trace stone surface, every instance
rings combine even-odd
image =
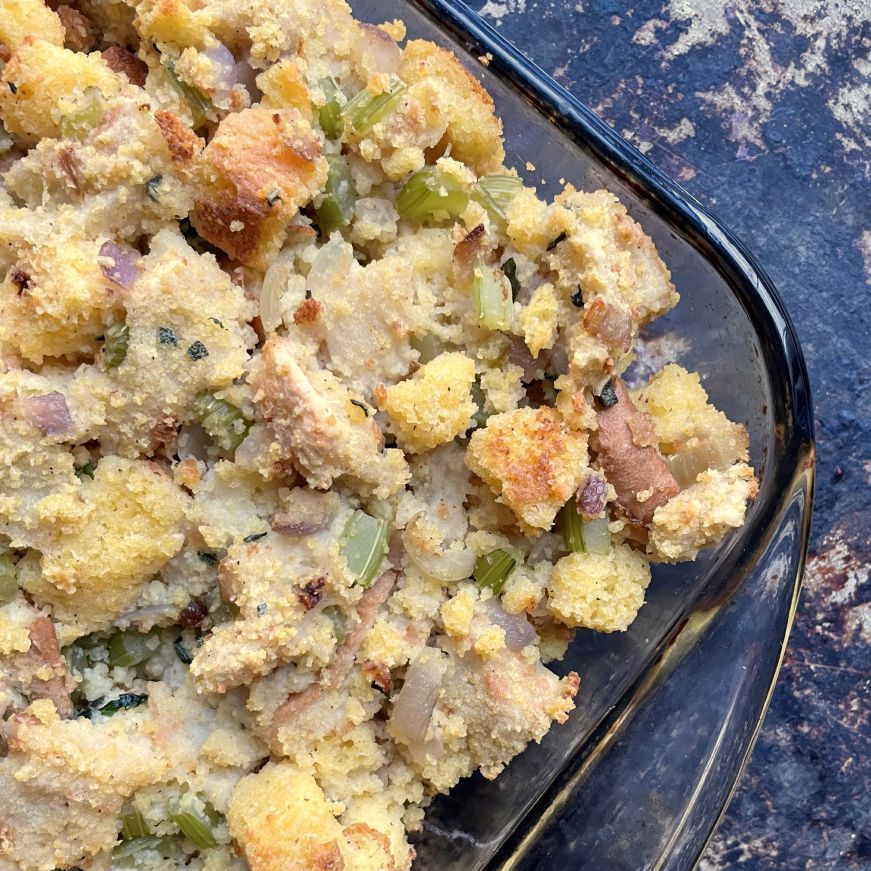
[[[736,0],[732,4],[705,0],[472,0],[472,6],[736,231],[773,277],[798,328],[811,374],[817,415],[818,477],[812,549],[796,625],[776,692],[753,758],[729,810],[700,867],[705,871],[725,869],[871,869],[871,436],[871,8],[866,0]]]

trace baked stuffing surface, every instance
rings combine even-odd
[[[745,429],[712,406],[697,374],[670,363],[641,385],[623,382],[641,328],[679,302],[667,268],[648,237],[612,194],[567,189],[549,204],[505,164],[501,125],[489,95],[453,55],[430,43],[406,39],[402,22],[360,25],[344,2],[295,0],[80,0],[76,5],[0,0],[0,681],[0,869],[410,869],[414,857],[406,835],[419,827],[427,802],[476,770],[495,778],[515,755],[570,715],[580,677],[558,678],[546,665],[563,656],[575,628],[624,632],[642,607],[652,562],[688,561],[741,525],[756,488]]]

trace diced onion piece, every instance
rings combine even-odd
[[[318,116],[320,124],[325,136],[332,141],[341,138],[344,126],[341,106],[338,99],[339,90],[332,78],[325,78],[320,80],[319,84],[324,94],[326,101],[324,105],[318,108]]]
[[[423,365],[432,361],[446,351],[444,343],[433,334],[428,333],[421,336],[416,336],[412,338],[410,343],[412,348],[418,351],[419,355],[418,362]]]
[[[499,270],[495,270],[480,264],[475,270],[475,276],[473,286],[475,308],[483,325],[491,330],[506,330],[510,328],[513,317],[513,304],[510,285],[505,275]]]
[[[407,87],[397,76],[391,76],[386,90],[375,96],[366,89],[360,92],[347,103],[342,110],[342,117],[357,135],[364,136],[379,122],[392,113],[398,106]]]
[[[236,62],[234,56],[227,47],[219,43],[202,51],[202,55],[209,59],[214,65],[216,76],[216,95],[226,96],[237,82]]]
[[[34,427],[46,435],[55,436],[65,436],[71,434],[74,428],[74,423],[65,396],[56,390],[44,395],[22,397],[19,401],[19,405],[27,421]]]
[[[480,586],[490,588],[496,594],[500,593],[507,579],[517,564],[517,558],[507,549],[500,548],[489,552],[478,558],[474,568],[474,577]]]
[[[156,849],[162,846],[166,842],[166,838],[150,835],[142,837],[138,837],[131,840],[126,840],[115,848],[112,852],[113,859],[122,859],[129,858],[142,851],[150,849]]]
[[[441,550],[437,553],[428,552],[418,547],[415,535],[410,533],[404,537],[405,550],[409,558],[416,567],[426,575],[442,582],[453,582],[467,579],[471,576],[476,564],[476,557],[474,551],[464,547]],[[408,532],[413,533],[413,527],[418,518],[413,518],[409,523],[407,528]]]
[[[11,554],[5,553],[0,555],[0,606],[7,604],[16,598],[18,590],[15,568]]]
[[[586,546],[583,533],[583,522],[578,511],[576,501],[573,496],[560,511],[559,522],[565,548],[571,553],[586,553]]]
[[[503,224],[507,222],[507,210],[511,203],[523,186],[522,180],[515,176],[503,175],[493,175],[483,177],[479,180],[472,194],[472,199],[483,207],[494,221]]]
[[[126,841],[147,836],[151,833],[141,812],[137,810],[133,810],[121,816],[121,837]]]
[[[346,561],[349,569],[357,578],[357,583],[364,588],[370,586],[375,577],[387,551],[389,530],[387,521],[375,518],[361,510],[356,510],[347,523],[342,540],[340,550]]]
[[[536,642],[538,638],[536,631],[523,612],[519,614],[510,614],[505,610],[497,597],[493,597],[485,603],[484,607],[488,618],[495,624],[501,627],[505,633],[505,645],[510,649],[516,651]]]
[[[427,647],[423,649],[407,670],[404,685],[395,699],[391,716],[391,724],[396,733],[411,743],[422,743],[425,739],[447,667],[446,657],[441,650]]]
[[[104,335],[104,342],[102,350],[102,365],[108,371],[116,369],[123,363],[127,356],[129,344],[129,328],[126,322],[115,321],[106,328]]]
[[[611,534],[608,528],[608,517],[603,517],[590,520],[582,520],[582,533],[584,542],[587,552],[594,554],[606,554],[610,552],[611,548]]]
[[[139,251],[128,245],[108,241],[102,244],[99,254],[101,258],[109,258],[113,261],[113,265],[102,264],[101,269],[106,278],[123,290],[129,290],[135,282],[138,276],[137,264],[141,257]]]
[[[292,248],[284,248],[274,259],[265,272],[259,296],[259,312],[263,328],[266,333],[274,332],[282,323],[282,309],[281,304],[282,296],[288,285],[288,280],[294,269],[294,252]]]
[[[441,219],[455,219],[467,208],[469,196],[458,181],[442,173],[435,167],[426,167],[412,175],[405,184],[397,200],[396,207],[400,215],[408,220]]]
[[[327,159],[329,168],[322,201],[316,210],[319,227],[323,236],[328,236],[333,230],[349,225],[355,215],[356,195],[349,167],[340,155],[328,155]]]
[[[244,417],[240,409],[231,403],[208,394],[202,394],[193,401],[192,409],[202,427],[208,434],[223,450],[232,451],[240,444],[247,434],[250,424]]]
[[[188,840],[201,849],[216,847],[218,842],[214,835],[213,826],[205,811],[197,807],[198,801],[190,797],[184,796],[175,811],[170,814],[172,820]]]
[[[144,662],[156,653],[159,647],[159,641],[155,636],[130,630],[117,632],[111,639],[108,647],[110,667],[130,667]]]
[[[375,25],[364,23],[360,27],[361,33],[362,50],[369,55],[374,64],[377,71],[383,73],[398,74],[401,63],[401,50],[395,40],[391,38],[385,30]]]

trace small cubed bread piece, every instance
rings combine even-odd
[[[84,508],[80,521],[57,532],[54,541],[45,548],[41,558],[34,550],[27,554],[18,564],[20,583],[40,605],[51,606],[55,619],[63,621],[64,643],[89,632],[107,628],[115,617],[135,600],[145,582],[179,551],[184,541],[183,528],[185,496],[172,480],[151,463],[108,457],[98,463],[93,480],[84,477],[79,496]]]
[[[525,525],[533,530],[551,529],[557,512],[577,489],[587,470],[587,434],[569,429],[554,409],[542,407],[537,409],[523,408],[490,417],[485,428],[477,431],[472,435],[466,457],[466,465],[485,482]]]
[[[43,40],[57,46],[63,46],[65,33],[63,25],[57,13],[48,8],[42,0],[0,0],[0,42],[11,52],[17,50],[28,35],[36,35]]]
[[[502,140],[502,123],[496,116],[493,100],[477,80],[466,70],[452,53],[428,41],[414,40],[408,43],[403,52],[399,77],[410,86],[429,78],[434,82],[439,111],[448,124],[446,136],[451,146],[451,156],[473,168],[480,175],[495,172],[502,166],[505,155]]]
[[[412,378],[394,385],[387,390],[384,408],[390,417],[402,448],[408,453],[421,453],[448,442],[468,429],[471,419],[477,408],[471,396],[471,387],[475,379],[475,365],[473,360],[460,352],[442,354],[421,368]]]
[[[376,422],[354,402],[353,396],[331,372],[322,368],[290,338],[271,337],[251,370],[250,382],[255,390],[255,399],[284,458],[292,461],[313,488],[327,490],[339,476],[363,492],[386,498],[404,487],[410,476],[402,451],[394,448],[383,450],[383,435]]]
[[[550,583],[548,607],[558,620],[571,627],[584,627],[603,632],[625,631],[635,618],[644,601],[644,592],[650,581],[649,561],[642,555],[625,545],[616,545],[607,554],[573,553],[559,560],[554,567]]]
[[[710,403],[697,373],[692,373],[677,364],[668,364],[653,376],[647,385],[634,393],[633,397],[638,407],[652,416],[659,448],[679,484],[688,486],[694,483],[698,474],[710,468],[725,469],[739,461],[746,462],[748,458],[749,438],[745,427],[731,421]]]
[[[741,527],[744,523],[747,501],[756,497],[758,485],[752,469],[746,463],[739,463],[724,471],[713,469],[700,473],[696,483],[684,490],[657,509],[653,516],[648,549],[656,561],[677,562],[694,560],[700,550],[720,542],[730,530]]]
[[[202,189],[191,215],[192,224],[202,236],[244,264],[264,271],[281,246],[288,221],[321,190],[326,180],[327,164],[321,153],[321,141],[304,116],[296,109],[274,109],[254,108],[231,114],[223,120],[200,158]]]
[[[23,253],[0,284],[0,347],[38,365],[47,357],[78,356],[96,353],[96,338],[103,334],[106,325],[112,318],[112,311],[120,308],[118,289],[108,281],[99,264],[100,242],[67,236],[53,235]]]
[[[269,763],[258,773],[248,775],[239,782],[230,800],[227,816],[229,831],[241,849],[252,871],[315,871],[319,869],[340,869],[345,867],[342,851],[345,839],[341,825],[335,817],[341,806],[330,803],[311,774],[303,772],[291,763]]]
[[[33,144],[42,138],[61,138],[65,119],[75,117],[77,112],[82,112],[89,97],[85,92],[90,88],[95,88],[106,98],[117,96],[124,86],[123,80],[112,72],[98,52],[88,55],[71,51],[44,40],[28,37],[13,54],[0,75],[0,118],[8,132],[18,137],[27,144]]]

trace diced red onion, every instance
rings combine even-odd
[[[46,435],[55,436],[69,435],[73,431],[74,425],[65,396],[59,392],[54,391],[43,395],[23,397],[20,401],[22,412],[29,423]]]
[[[511,342],[508,353],[508,360],[515,365],[519,366],[523,371],[521,379],[524,384],[528,384],[535,380],[535,373],[537,368],[541,368],[539,362],[532,355],[523,338],[518,336],[513,336]]]
[[[589,518],[599,517],[604,509],[607,501],[607,485],[604,477],[596,473],[591,473],[576,494],[576,500],[579,513],[583,516]]]
[[[242,85],[247,90],[252,102],[260,101],[262,93],[257,85],[256,79],[260,72],[252,67],[249,62],[243,60],[235,64],[235,77],[236,83]]]
[[[286,514],[276,514],[271,525],[272,530],[282,535],[293,537],[302,537],[314,534],[322,531],[328,527],[332,519],[331,515],[327,513],[320,513],[308,518],[293,518]]]
[[[395,732],[410,743],[422,743],[425,739],[447,667],[446,659],[441,650],[427,647],[423,649],[407,671],[404,685],[395,700],[391,718],[391,724]]]
[[[401,50],[395,41],[384,30],[377,26],[369,24],[361,24],[361,49],[363,53],[369,55],[377,72],[392,74],[398,74],[400,70],[401,58]]]
[[[124,290],[130,290],[138,277],[137,264],[141,256],[136,249],[128,245],[107,241],[100,247],[100,258],[109,258],[113,261],[113,265],[101,264],[101,269],[106,278]]]
[[[493,597],[485,603],[484,607],[487,617],[496,625],[500,626],[505,631],[505,644],[510,650],[517,651],[537,641],[538,637],[536,631],[527,618],[525,613],[516,614],[509,614],[503,607],[498,597]]]

